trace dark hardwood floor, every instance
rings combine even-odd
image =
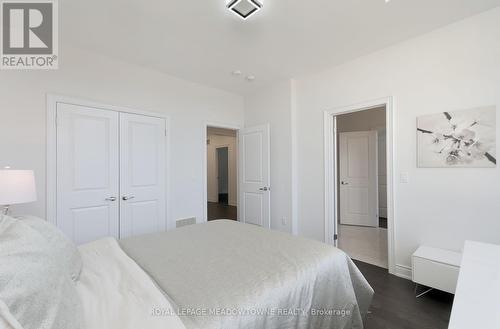
[[[237,220],[237,207],[228,205],[226,204],[209,202],[207,207],[208,211],[208,221],[214,221],[212,220],[222,219]]]
[[[388,270],[358,261],[354,261],[367,280],[375,291],[374,298],[368,315],[365,322],[365,329],[447,329],[453,301],[453,295],[447,293],[434,290],[420,298],[415,298],[414,289],[415,286],[413,282],[388,274]]]

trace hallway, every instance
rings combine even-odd
[[[209,202],[208,203],[208,221],[214,221],[212,220],[222,219],[237,220],[237,207],[219,203]]]

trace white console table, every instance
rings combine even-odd
[[[450,322],[449,329],[469,329],[473,328],[488,329],[496,329],[500,328],[500,246],[476,242],[467,241],[465,245],[463,258],[455,297]]]
[[[451,293],[455,293],[457,283],[459,274],[462,255],[461,253],[442,249],[424,246],[422,246],[412,255],[412,279],[417,285],[421,285]],[[425,292],[418,295],[417,297],[419,297],[431,290],[430,289]]]

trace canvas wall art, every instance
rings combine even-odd
[[[477,168],[496,167],[496,106],[450,112],[446,112],[418,117],[417,122],[418,146],[418,167],[473,167]]]

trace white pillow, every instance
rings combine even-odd
[[[60,258],[72,280],[76,282],[80,275],[83,266],[81,256],[75,244],[70,240],[56,227],[50,223],[42,219],[32,216],[24,216],[22,217],[16,217],[16,220],[21,220],[22,222],[38,232],[47,240],[53,250],[53,256]]]
[[[8,216],[1,214],[0,215],[0,234],[2,233],[4,229],[16,221],[15,219],[9,216]]]
[[[24,329],[79,329],[82,317],[81,301],[77,293],[75,285],[70,276],[68,269],[70,265],[67,259],[60,257],[60,251],[42,234],[20,220],[15,220],[5,217],[0,224],[0,317],[12,328],[16,329],[20,326]]]

